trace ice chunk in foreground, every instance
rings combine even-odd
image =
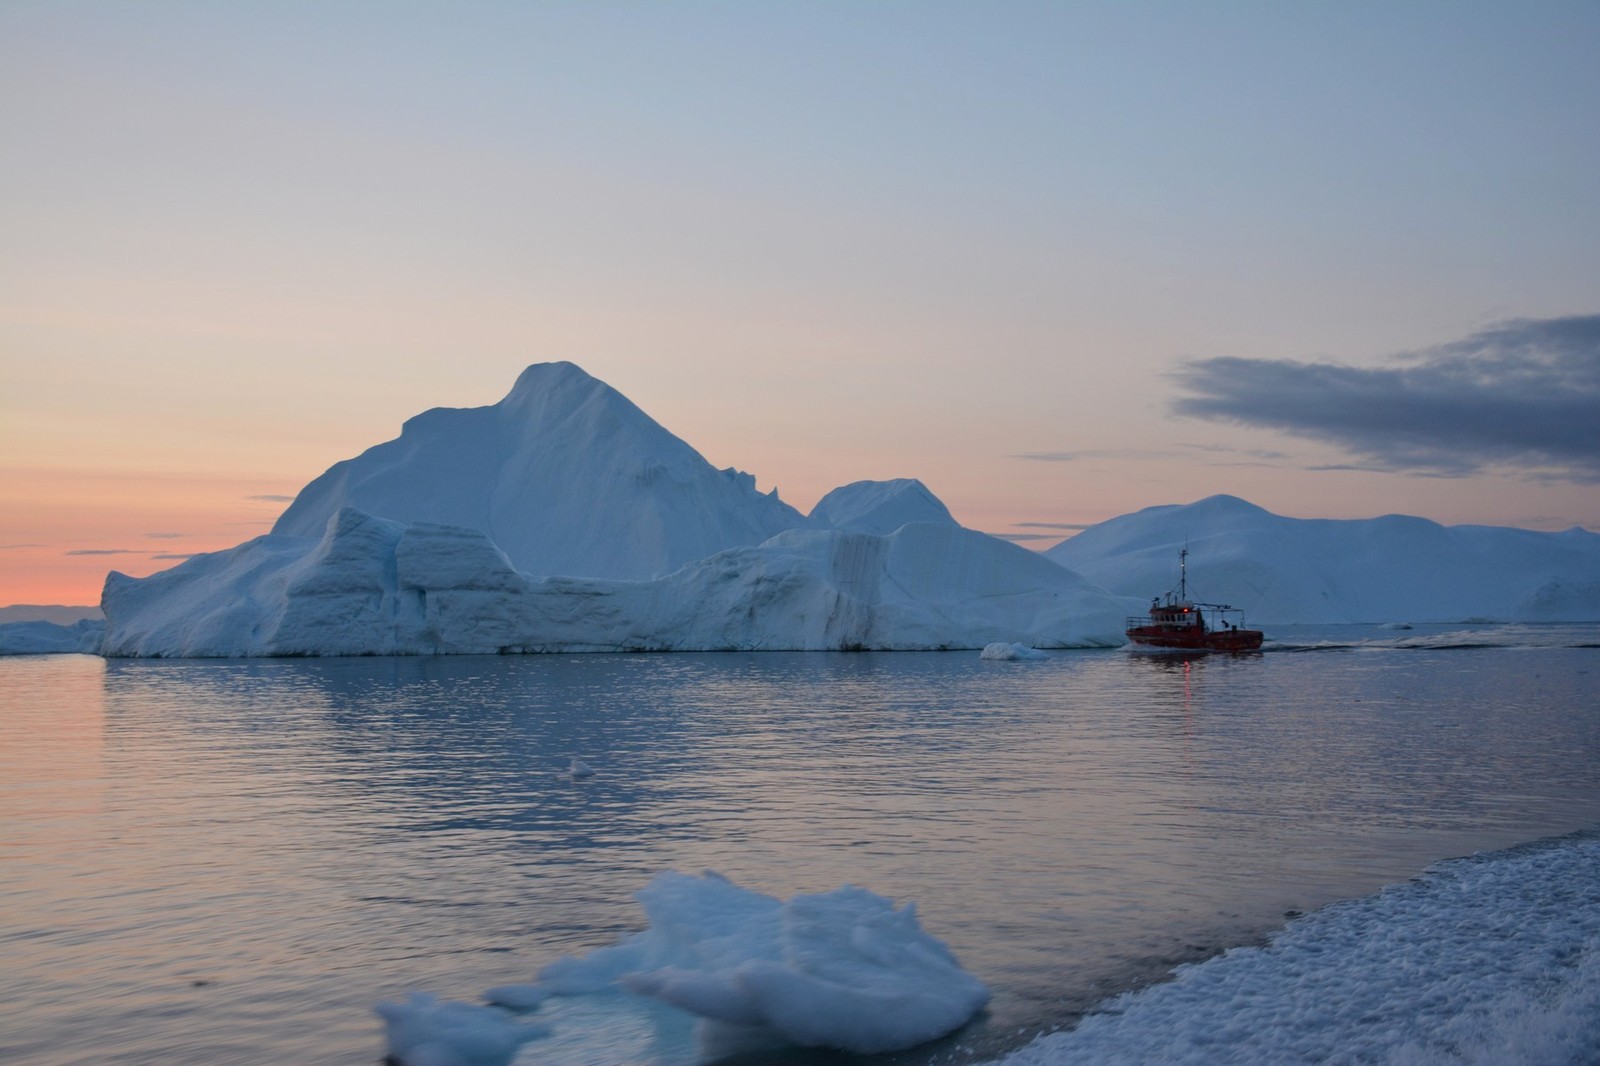
[[[441,1001],[428,993],[412,993],[404,1003],[382,1001],[373,1009],[385,1022],[388,1059],[403,1066],[509,1066],[522,1044],[547,1034],[544,1029],[519,1024],[498,1008],[451,1001]]]
[[[950,949],[921,930],[912,904],[902,908],[865,889],[847,886],[828,893],[798,895],[786,902],[741,888],[712,872],[699,878],[670,871],[657,876],[638,895],[650,927],[608,948],[557,961],[539,974],[542,985],[555,994],[594,991],[615,983],[716,1022],[770,1029],[792,1043],[869,1054],[905,1049],[946,1034],[969,1020],[988,1001],[988,989],[962,969]]]

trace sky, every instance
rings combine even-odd
[[[333,463],[397,435],[403,420],[430,407],[493,404],[529,363],[569,359],[616,388],[718,466],[736,466],[804,511],[831,488],[861,479],[919,477],[965,524],[1039,548],[1116,514],[1228,492],[1292,517],[1356,518],[1407,512],[1447,523],[1600,528],[1600,3],[1020,1],[648,2],[0,0],[0,603],[96,603],[108,568],[140,576],[264,533],[298,490]]]

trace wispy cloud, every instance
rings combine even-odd
[[[1098,459],[1143,460],[1173,458],[1176,452],[1134,449],[1088,449],[1084,450],[1016,454],[1010,457],[1028,460],[1051,462],[1073,462]]]
[[[1369,461],[1367,468],[1441,476],[1466,476],[1491,467],[1518,469],[1533,477],[1600,482],[1600,314],[1539,320],[1520,319],[1503,322],[1450,344],[1394,356],[1388,368],[1355,368],[1336,364],[1224,357],[1186,362],[1173,376],[1190,395],[1176,400],[1171,407],[1178,415],[1281,430],[1298,436],[1329,442]]]
[[[97,556],[127,554],[150,554],[143,551],[131,549],[73,549],[63,553],[68,556]]]
[[[293,501],[295,497],[290,495],[268,494],[259,494],[245,497],[246,499],[254,501],[273,502],[289,503]]]
[[[156,553],[151,555],[152,560],[165,561],[183,561],[204,553],[195,552],[197,553]]]
[[[1063,539],[1061,534],[1026,533],[1008,532],[990,533],[989,535],[999,539],[1014,542],[1049,540],[1058,540]]]
[[[1026,528],[1071,531],[1080,531],[1090,528],[1090,524],[1074,523],[1028,522],[1019,522],[1014,524],[1020,528]]]
[[[182,538],[186,534],[175,532],[155,532],[143,534],[147,539],[177,539]]]
[[[14,544],[0,545],[0,550],[14,550],[37,549],[48,547],[47,545],[35,543],[18,543]]]

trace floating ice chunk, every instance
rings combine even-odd
[[[581,759],[574,756],[570,761],[568,776],[577,779],[587,778],[594,775],[594,769]]]
[[[635,896],[644,908],[649,928],[625,938],[613,946],[558,960],[539,971],[539,983],[554,995],[571,995],[599,991],[615,984],[625,977],[673,966],[706,971],[729,969],[754,956],[777,958],[779,949],[778,925],[781,902],[771,897],[744,889],[711,871],[700,878],[671,871],[659,874]]]
[[[401,1066],[509,1066],[523,1043],[547,1035],[546,1030],[514,1022],[502,1009],[452,1001],[441,1001],[428,993],[412,993],[404,1003],[380,1002],[374,1009],[385,1022],[388,1058]]]
[[[1049,658],[1046,653],[1021,643],[993,642],[984,646],[980,653],[980,659],[1009,661],[1026,660],[1040,660]]]
[[[797,896],[786,902],[743,889],[710,872],[701,879],[670,871],[656,877],[638,896],[651,925],[610,948],[558,961],[539,975],[550,991],[592,991],[615,983],[716,1022],[767,1029],[792,1043],[869,1054],[910,1048],[960,1027],[988,1001],[987,988],[961,968],[950,948],[921,930],[912,904],[901,908],[865,889],[849,886],[827,893]]]

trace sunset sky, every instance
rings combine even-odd
[[[1433,2],[571,2],[0,0],[0,603],[95,603],[108,568],[141,575],[265,532],[297,490],[334,462],[391,437],[422,409],[495,403],[528,363],[569,359],[622,392],[718,466],[737,466],[805,511],[830,487],[865,478],[920,477],[964,524],[1044,548],[1082,526],[1142,507],[1231,492],[1281,514],[1348,519],[1401,511],[1449,523],[1600,527],[1600,3]]]

